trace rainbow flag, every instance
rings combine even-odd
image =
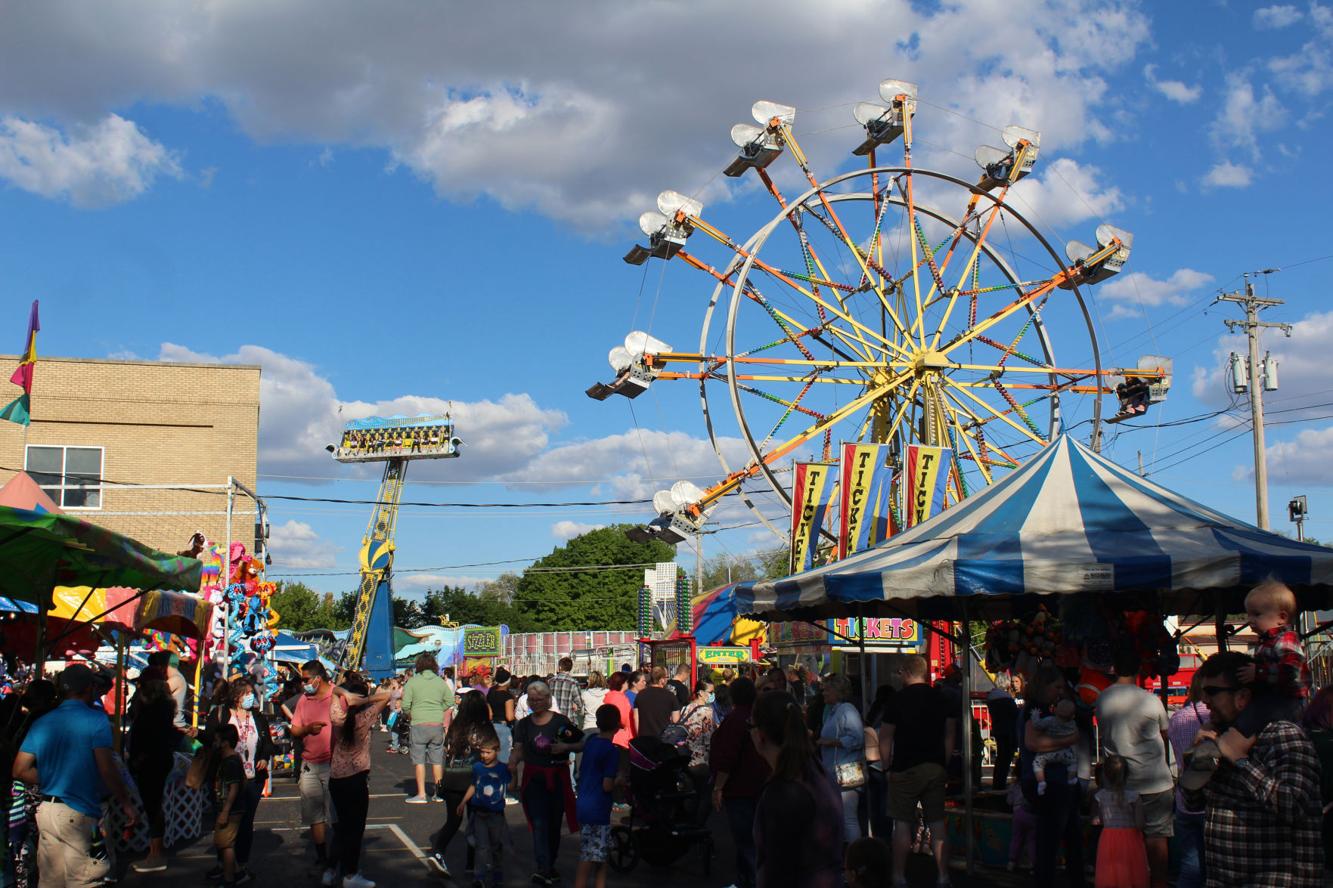
[[[36,334],[40,329],[38,300],[34,300],[31,309],[29,325],[25,343],[25,348],[18,367],[12,375],[10,381],[23,389],[23,394],[0,410],[0,418],[26,426],[30,424],[30,401],[36,357]]]

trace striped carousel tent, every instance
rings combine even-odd
[[[1238,613],[1245,591],[1268,575],[1283,580],[1295,590],[1306,608],[1326,607],[1333,594],[1333,549],[1300,543],[1241,522],[1129,472],[1067,436],[1060,436],[1016,471],[952,509],[847,559],[788,578],[740,584],[736,592],[738,612],[769,617],[810,618],[853,615],[957,618],[964,609],[974,618],[1000,617],[1033,600],[1027,596],[1088,592],[1156,603],[1165,613],[1210,615],[1219,605]]]

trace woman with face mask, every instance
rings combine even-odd
[[[229,686],[227,705],[216,712],[206,727],[207,740],[211,740],[217,728],[224,724],[233,724],[237,729],[239,739],[237,749],[247,778],[243,798],[238,800],[242,807],[242,817],[235,847],[237,866],[237,885],[254,879],[247,866],[252,846],[255,814],[268,776],[269,761],[274,753],[268,722],[260,710],[259,696],[248,676],[232,680]],[[215,870],[221,878],[221,862]]]
[[[688,772],[697,793],[696,816],[700,823],[706,819],[712,808],[707,803],[711,793],[711,774],[709,766],[709,753],[712,736],[717,726],[713,704],[715,697],[714,684],[707,680],[700,680],[696,684],[692,701],[682,712],[679,722],[687,731],[690,757]]]

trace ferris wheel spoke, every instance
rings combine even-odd
[[[953,391],[960,392],[995,418],[1009,426],[1022,435],[1043,446],[1048,442],[1038,433],[1024,425],[1017,422],[1008,414],[1012,411],[1001,411],[971,391],[969,387],[957,385],[947,377],[940,377],[941,381]],[[968,408],[967,412],[975,419],[980,420],[977,415]],[[959,401],[960,407],[963,402]]]
[[[997,325],[1017,311],[1050,294],[1057,285],[1057,280],[1053,278],[1042,283],[1034,289],[1024,292],[1020,297],[958,335],[943,346],[940,350],[946,354],[956,348],[982,336],[986,331]]]
[[[973,461],[988,485],[994,481],[989,467],[979,454],[971,436],[959,418],[958,412],[947,397],[942,397],[941,400],[952,427],[957,433],[950,438],[961,438]]]
[[[869,254],[872,246],[868,245],[866,252],[862,252],[841,220],[825,192],[816,179],[789,125],[784,124],[781,131],[785,142],[813,188],[826,215],[827,221],[807,205],[802,207],[805,212],[809,212],[826,225],[843,243],[854,258],[860,268],[863,281],[868,283],[879,299],[882,307],[903,335],[909,336],[908,330],[889,303],[884,290],[884,281],[890,277],[880,266],[876,269],[880,276],[877,281],[871,274],[871,264],[874,260]]]
[[[1009,186],[1005,185],[992,209],[982,230],[975,239],[972,251],[957,284],[949,294],[947,303],[939,323],[933,335],[930,348],[937,348],[958,299],[961,290],[969,275],[978,264],[985,243],[995,219],[1000,215],[1002,203]],[[950,255],[946,256],[941,268],[941,275],[953,252],[951,247]],[[935,291],[933,289],[927,298],[928,303]],[[943,293],[945,288],[941,285],[938,292]]]

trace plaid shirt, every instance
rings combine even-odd
[[[1254,652],[1256,689],[1262,693],[1268,693],[1287,698],[1305,699],[1309,697],[1312,680],[1298,632],[1288,626],[1279,626],[1262,634]]]
[[[582,726],[584,716],[581,689],[577,681],[568,672],[558,672],[552,679],[550,684],[553,701],[558,712],[564,715],[577,727]]]
[[[1208,888],[1283,886],[1287,888],[1316,888],[1323,885],[1323,851],[1321,829],[1320,765],[1313,745],[1301,728],[1290,722],[1276,722],[1263,729],[1248,757],[1236,766],[1225,760],[1205,788],[1206,810],[1204,849]]]

